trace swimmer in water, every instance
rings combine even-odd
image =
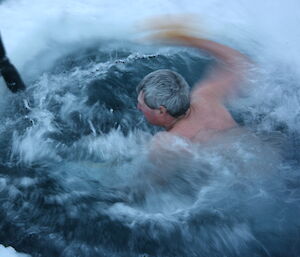
[[[7,86],[11,92],[16,93],[25,90],[25,85],[21,78],[21,77],[16,69],[10,62],[6,55],[5,49],[0,36],[0,74],[3,78]]]
[[[160,26],[164,30],[157,34],[155,38],[165,40],[187,46],[197,48],[210,54],[217,59],[217,63],[209,76],[195,85],[191,93],[187,83],[181,75],[173,71],[165,69],[155,71],[144,77],[137,87],[138,99],[137,108],[142,112],[149,123],[158,126],[162,127],[167,131],[158,133],[155,137],[164,138],[168,135],[180,136],[193,142],[204,142],[209,140],[215,135],[227,130],[238,126],[229,112],[224,105],[225,99],[233,92],[245,77],[246,69],[250,62],[243,54],[229,47],[213,41],[197,37],[191,36],[182,29],[178,29],[178,24],[173,27],[168,25],[166,30],[166,26]]]

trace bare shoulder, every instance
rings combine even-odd
[[[211,104],[215,105],[216,104],[222,104],[222,100],[218,97],[215,91],[209,85],[211,84],[206,82],[195,85],[195,86],[191,93],[191,104],[195,105],[194,106]]]
[[[207,115],[211,116],[210,115],[217,110],[221,110],[225,106],[223,104],[218,98],[214,97],[213,92],[209,91],[211,90],[205,90],[208,88],[205,88],[202,90],[193,91],[191,95],[191,109],[196,116],[200,115],[203,117],[208,117]]]
[[[214,95],[214,91],[210,90],[210,88],[206,87],[202,90],[198,90],[192,93],[191,98],[191,105],[196,116],[201,117],[201,121],[204,126],[207,127],[218,130],[228,129],[228,128],[237,126],[237,125],[229,111],[225,106],[222,100]]]

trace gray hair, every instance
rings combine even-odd
[[[150,108],[155,109],[159,108],[160,106],[164,106],[172,117],[178,117],[184,114],[189,109],[190,105],[190,92],[189,85],[181,75],[176,72],[166,69],[161,69],[151,73],[144,77],[142,81],[138,84],[137,89],[138,95],[142,90],[144,94],[144,101]]]

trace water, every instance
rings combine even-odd
[[[300,208],[299,143],[299,72],[300,62],[298,58],[300,38],[297,28],[299,4],[291,0],[280,3],[252,1],[200,1],[125,1],[117,4],[106,1],[89,0],[84,3],[77,1],[19,1],[7,0],[0,3],[1,32],[9,55],[21,72],[29,88],[23,94],[11,95],[1,81],[1,97],[0,156],[0,243],[32,256],[269,256],[300,256],[299,219]],[[196,82],[212,64],[212,60],[206,55],[187,48],[138,44],[137,26],[143,18],[165,13],[193,12],[201,17],[205,35],[235,47],[251,57],[257,65],[255,74],[241,97],[231,102],[229,107],[236,120],[248,129],[232,131],[211,143],[195,146],[176,138],[171,146],[162,146],[162,155],[149,157],[149,140],[158,129],[147,124],[136,108],[136,85],[148,72],[161,68],[171,68],[186,77],[190,85]],[[16,255],[14,251],[1,248],[7,256]]]

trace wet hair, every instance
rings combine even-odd
[[[171,70],[165,69],[160,69],[149,74],[144,77],[142,81],[138,84],[137,89],[138,95],[142,90],[144,94],[144,101],[149,107],[153,109],[157,109],[161,106],[163,106],[167,109],[168,113],[174,117],[178,117],[186,113],[190,106],[190,92],[189,85],[181,75]]]

